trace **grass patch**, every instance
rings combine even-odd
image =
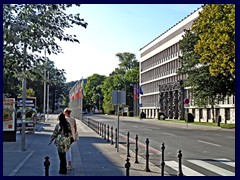
[[[220,124],[221,127],[224,128],[230,129],[235,128],[235,124]]]
[[[217,124],[218,123],[207,122],[188,122],[188,124],[200,125],[211,126],[215,126],[216,128]],[[227,124],[221,123],[220,126],[221,128],[225,128],[230,129],[235,128],[235,124]],[[186,123],[186,121],[184,120],[179,120],[169,119],[171,120],[167,119],[169,120],[158,120],[160,121],[164,121],[176,123]]]

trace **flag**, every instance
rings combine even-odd
[[[139,94],[143,95],[143,92],[141,86],[139,86]]]
[[[136,86],[135,88],[134,86],[134,97],[132,98],[137,99],[138,97],[138,92],[136,91],[138,91]]]
[[[86,94],[85,91],[85,86],[83,78],[82,79],[81,84],[82,94],[83,98]]]

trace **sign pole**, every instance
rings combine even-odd
[[[188,129],[188,115],[187,108],[189,105],[190,100],[187,98],[184,100],[184,107],[185,111],[186,121],[187,125],[186,123]]]
[[[117,106],[118,111],[117,109],[118,116],[117,123],[117,152],[119,152],[119,103]]]

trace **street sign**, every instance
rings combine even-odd
[[[112,92],[112,104],[117,105],[125,105],[126,103],[126,91],[122,91],[117,90],[113,91]]]

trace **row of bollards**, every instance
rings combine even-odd
[[[146,166],[144,170],[147,172],[151,172],[150,168],[149,167],[149,140],[150,139],[146,138],[146,156],[145,154],[146,160]],[[164,176],[164,165],[165,167],[164,157],[165,145],[163,142],[161,148],[162,156],[160,165],[161,167],[161,176]],[[182,167],[182,154],[181,150],[178,150],[178,154],[179,170],[177,175],[179,176],[183,176]],[[128,131],[127,135],[127,158],[125,166],[126,168],[130,168],[129,164],[128,166],[129,159],[128,157],[130,157],[129,150],[129,143],[130,145],[129,139],[130,135]],[[138,160],[138,135],[136,135],[135,140],[136,140],[135,143],[136,147],[135,148],[135,163],[139,163]],[[129,175],[129,169],[126,169],[126,173],[128,177]]]
[[[114,140],[113,126],[109,127],[109,125],[93,120],[89,118],[86,118],[82,121],[86,124],[101,136],[113,145],[114,143],[113,138]],[[129,156],[130,158],[130,144],[129,137],[130,139],[130,134],[131,133],[127,132],[127,157],[125,165],[126,171],[126,176],[129,176],[130,172],[130,168],[131,166]],[[151,171],[149,167],[149,138],[146,138],[146,155],[145,153],[146,161],[146,165],[144,171],[148,172],[152,172]],[[166,144],[162,143],[161,150],[162,153],[160,165],[161,176],[164,176],[164,171],[165,163],[164,159],[165,149],[165,145]],[[181,150],[178,150],[178,161],[179,163],[178,176],[183,176],[182,167],[182,154]],[[133,163],[139,163],[138,158],[138,135],[136,135],[135,140],[135,162]],[[118,131],[116,127],[115,129],[115,148],[117,148],[117,135]],[[111,133],[110,131],[111,128]],[[111,142],[110,140],[111,138]]]

